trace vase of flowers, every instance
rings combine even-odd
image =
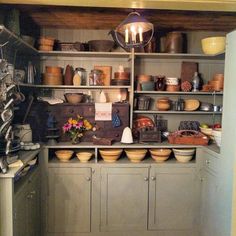
[[[76,119],[70,118],[68,120],[63,126],[63,132],[69,135],[73,144],[76,144],[80,142],[80,138],[82,137],[84,132],[92,129],[92,126],[89,121],[83,118],[83,117],[79,115],[78,114]]]

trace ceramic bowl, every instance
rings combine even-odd
[[[84,163],[89,161],[91,158],[93,154],[94,153],[88,152],[79,152],[77,153],[76,154],[77,158],[81,161],[80,162]]]
[[[192,159],[195,152],[195,149],[173,149],[174,154],[176,159],[177,159],[177,161],[184,163],[188,162]]]
[[[166,161],[169,157],[172,151],[171,149],[151,149],[149,150],[153,159],[157,162],[162,162]]]
[[[145,149],[126,149],[125,151],[127,156],[130,161],[135,163],[140,162],[143,160],[147,152],[147,150]]]
[[[71,158],[74,152],[75,151],[69,150],[58,150],[60,151],[56,151],[55,154],[58,159],[62,162],[68,162]]]
[[[201,133],[205,134],[207,136],[211,139],[213,140],[214,139],[214,135],[212,133],[213,129],[211,128],[204,128],[200,127],[200,129]]]
[[[226,37],[221,37],[221,36],[219,37],[210,37],[202,39],[201,42],[203,52],[206,54],[212,55],[222,53],[225,51]]]
[[[179,83],[179,78],[172,77],[174,78],[166,78],[166,85],[178,85]]]
[[[100,149],[99,152],[101,155],[101,156],[105,162],[114,162],[119,159],[120,156],[123,150],[124,149]]]
[[[81,102],[83,98],[83,94],[81,93],[66,93],[65,95],[64,93],[65,99],[66,99],[68,103],[75,104],[77,104]]]

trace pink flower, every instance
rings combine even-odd
[[[83,125],[83,121],[79,121],[75,126],[76,129],[80,129]]]
[[[66,123],[63,127],[63,131],[66,132],[68,132],[72,127],[72,125],[68,123]]]

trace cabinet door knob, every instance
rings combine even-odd
[[[34,190],[30,192],[31,195],[35,195],[36,193],[36,191]]]
[[[86,177],[86,180],[89,181],[92,179],[90,177]]]
[[[153,181],[157,180],[156,179],[156,177],[152,176],[151,179]]]
[[[33,195],[32,194],[28,194],[27,197],[27,199],[32,199],[33,197]]]
[[[148,181],[148,177],[144,177],[144,181]]]
[[[210,160],[206,160],[206,164],[209,165],[210,164]]]

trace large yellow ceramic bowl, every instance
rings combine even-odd
[[[71,158],[74,152],[75,151],[69,150],[58,150],[60,151],[56,151],[55,154],[58,159],[62,162],[68,162]]]
[[[149,150],[153,159],[157,162],[162,162],[166,161],[169,157],[172,151],[171,149],[163,149],[159,148],[161,149],[151,149]]]
[[[212,55],[222,53],[225,51],[226,37],[210,37],[202,39],[201,43],[202,45],[202,49],[205,54],[207,54]]]
[[[119,159],[120,156],[123,150],[124,149],[100,149],[99,151],[101,155],[101,156],[105,162],[114,162],[118,159]]]
[[[125,151],[127,156],[130,161],[135,163],[140,162],[143,160],[147,152],[147,150],[145,149],[126,149]]]
[[[76,153],[77,158],[81,161],[80,162],[84,163],[89,161],[93,154],[94,153],[88,152],[80,152]]]

